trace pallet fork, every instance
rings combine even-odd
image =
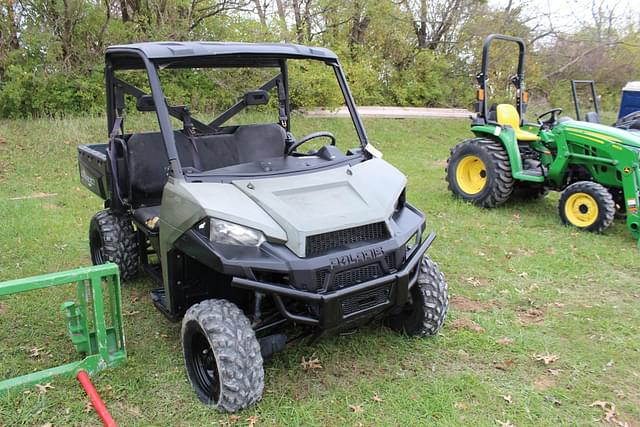
[[[84,359],[59,366],[0,381],[0,394],[16,389],[48,381],[55,376],[75,377],[79,371],[83,370],[92,375],[108,367],[114,367],[123,363],[126,358],[125,340],[123,330],[120,282],[118,267],[110,263],[67,271],[8,281],[0,283],[0,296],[8,295],[76,283],[76,301],[68,301],[61,305],[66,314],[67,326],[72,343],[78,352],[85,355]],[[103,289],[103,283],[105,283],[109,298],[109,305],[105,308]],[[107,325],[106,313],[109,313],[110,325]]]

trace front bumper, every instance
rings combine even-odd
[[[419,246],[413,249],[401,270],[391,274],[328,293],[322,294],[296,289],[288,288],[278,284],[236,277],[232,281],[232,286],[239,288],[260,292],[271,295],[274,299],[279,310],[283,316],[295,322],[319,327],[323,329],[331,329],[352,323],[362,318],[368,318],[396,307],[402,307],[407,300],[409,289],[415,284],[420,270],[419,263],[436,236],[433,231]],[[287,298],[317,305],[317,317],[305,316],[294,314],[288,311],[282,298]]]
[[[389,223],[391,237],[383,241],[371,242],[364,245],[356,244],[351,247],[308,258],[299,258],[283,245],[267,242],[258,248],[244,248],[227,245],[217,245],[192,229],[176,241],[175,247],[190,257],[228,277],[233,288],[257,292],[271,296],[282,316],[295,322],[329,329],[349,327],[401,307],[405,304],[409,290],[417,279],[420,260],[435,238],[435,232],[423,238],[425,219],[421,212],[407,204],[405,208],[395,214]]]

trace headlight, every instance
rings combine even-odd
[[[223,244],[259,247],[265,241],[265,237],[263,233],[257,230],[233,223],[215,218],[209,218],[209,239],[213,242]],[[197,227],[202,231],[206,226],[206,222]]]

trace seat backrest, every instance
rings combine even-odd
[[[509,104],[499,104],[496,108],[496,120],[500,125],[512,127],[515,131],[520,129],[520,118],[519,114],[517,110],[513,105]]]
[[[286,138],[286,132],[279,124],[257,124],[240,126],[234,134],[237,146],[239,161],[241,163],[250,162],[275,157],[284,156],[285,152]]]
[[[286,134],[283,128],[277,124],[239,125],[234,133],[197,136],[192,144],[182,131],[175,131],[174,136],[181,167],[195,167],[194,156],[198,156],[200,165],[203,170],[210,170],[247,162],[282,156],[285,154]],[[136,205],[142,202],[147,203],[151,200],[159,201],[167,178],[168,158],[160,132],[132,134],[127,141],[128,177],[132,192],[130,196]],[[197,154],[194,149],[194,144],[197,149]]]
[[[195,142],[203,170],[210,170],[230,166],[237,164],[261,160],[276,157],[283,156],[285,152],[286,134],[283,128],[277,124],[239,125],[234,133],[228,134],[206,135],[195,138]]]
[[[140,133],[131,135],[127,140],[128,170],[129,183],[134,194],[129,195],[134,199],[139,198],[159,198],[167,179],[167,168],[169,164],[166,151],[160,132],[152,132],[148,133]],[[194,166],[192,148],[190,142],[182,132],[176,131],[174,135],[178,154],[182,167]]]
[[[598,123],[599,125],[600,121],[599,114],[596,112],[587,112],[585,115],[585,121],[587,122],[594,123]]]

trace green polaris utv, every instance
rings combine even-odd
[[[638,192],[640,188],[640,138],[631,132],[607,126],[560,117],[562,110],[555,108],[540,115],[535,124],[523,121],[529,94],[524,89],[525,44],[523,39],[501,35],[491,35],[483,42],[482,69],[477,76],[478,85],[476,109],[477,115],[470,126],[474,137],[454,146],[447,163],[446,177],[450,191],[456,196],[481,207],[490,208],[503,204],[512,197],[536,198],[544,195],[547,190],[561,191],[559,214],[562,222],[587,231],[602,232],[613,222],[616,211],[625,212],[627,225],[634,239],[640,238],[640,216],[638,212]],[[517,44],[519,51],[517,73],[510,79],[515,88],[515,105],[507,104],[490,105],[486,94],[490,47],[495,40]]]
[[[436,235],[426,231],[425,215],[406,201],[406,176],[385,161],[369,142],[336,54],[327,49],[286,44],[254,44],[203,42],[154,42],[109,47],[106,52],[106,85],[108,142],[79,146],[79,170],[81,182],[104,200],[104,208],[90,220],[89,234],[91,256],[95,265],[108,261],[118,264],[123,279],[131,281],[142,267],[158,284],[150,297],[156,307],[169,321],[182,321],[181,339],[187,375],[199,399],[222,411],[236,412],[260,400],[264,383],[263,358],[283,349],[289,343],[307,337],[312,341],[327,333],[347,331],[378,320],[406,336],[434,336],[443,324],[448,308],[447,284],[437,266],[426,254]],[[302,137],[294,137],[292,104],[309,89],[308,81],[324,70],[351,114],[353,138],[339,137],[326,129],[337,121],[314,121],[314,131]],[[229,99],[228,106],[210,120],[195,117],[187,106],[174,102],[162,82],[189,79],[184,86],[193,89],[180,100],[198,102]],[[291,63],[303,61],[297,75],[306,77],[292,87]],[[151,123],[154,131],[142,132],[137,127]],[[125,117],[125,109],[136,108],[140,113]],[[146,111],[151,120],[139,122]]]

